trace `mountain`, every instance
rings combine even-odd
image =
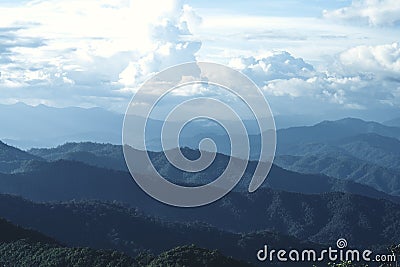
[[[22,103],[18,103],[13,105],[0,105],[0,119],[2,126],[0,129],[0,139],[5,140],[10,144],[24,149],[37,146],[44,147],[55,146],[70,141],[86,141],[90,140],[100,142],[120,143],[123,115],[104,110],[100,108],[93,108],[87,109],[74,107],[62,108],[57,108],[40,105],[35,107],[26,105]]]
[[[40,157],[49,161],[68,160],[78,161],[92,166],[103,167],[103,168],[127,171],[127,167],[125,161],[121,145],[103,144],[88,142],[82,142],[80,143],[68,143],[52,148],[36,148],[28,150],[28,153]]]
[[[299,248],[310,247],[321,248],[316,244],[283,235],[274,234],[266,231],[255,232],[250,234],[235,233],[221,230],[206,224],[197,222],[185,223],[174,223],[162,221],[153,217],[146,216],[136,209],[131,208],[115,203],[104,203],[93,201],[57,203],[33,203],[13,196],[0,195],[1,202],[0,207],[0,214],[19,224],[36,229],[63,242],[69,246],[89,247],[97,249],[110,249],[124,252],[133,257],[137,256],[144,252],[159,253],[180,246],[193,244],[213,250],[217,249],[226,255],[245,260],[255,262],[254,252],[263,247],[265,242],[275,247],[295,247]],[[215,259],[221,259],[220,253],[214,253]],[[170,254],[165,253],[160,258],[164,258]],[[204,254],[205,250],[195,249]],[[16,208],[21,212],[15,212]],[[32,216],[36,216],[33,221]],[[198,257],[199,261],[203,257]]]
[[[399,166],[400,162],[400,140],[372,133],[367,133],[348,137],[340,139],[317,143],[317,142],[282,145],[278,147],[275,163],[287,169],[294,171],[305,173],[322,173],[329,176],[346,180],[349,180],[371,186],[378,190],[383,191],[389,194],[400,195],[400,170]]]
[[[400,117],[396,118],[393,119],[389,120],[388,120],[382,123],[385,125],[393,127],[400,127]]]
[[[131,264],[135,261],[120,253],[113,251],[97,251],[87,248],[66,248],[57,241],[34,230],[23,228],[0,218],[0,262],[2,266],[75,266],[79,263],[82,266],[111,266],[130,266],[138,266]]]
[[[125,203],[138,208],[148,214],[170,220],[174,220],[187,222],[202,221],[223,229],[238,231],[268,230],[294,236],[306,240],[317,242],[328,243],[332,242],[341,235],[348,236],[351,241],[359,245],[369,244],[374,245],[389,241],[394,242],[400,240],[395,231],[396,223],[400,221],[399,205],[394,203],[396,199],[390,201],[378,200],[385,198],[390,200],[391,197],[367,187],[369,191],[363,190],[366,195],[375,195],[375,199],[367,197],[337,193],[326,193],[318,196],[312,193],[322,193],[317,186],[329,184],[324,176],[312,175],[302,175],[277,168],[272,170],[269,182],[273,187],[293,191],[306,191],[308,195],[273,190],[262,188],[251,194],[243,192],[232,192],[220,200],[204,207],[196,209],[183,209],[167,206],[149,197],[133,182],[128,173],[91,167],[78,162],[59,161],[52,163],[37,162],[31,167],[31,171],[22,174],[4,175],[0,176],[0,187],[3,193],[9,193],[16,194],[35,201],[58,201],[95,199],[105,201],[115,201]],[[59,214],[53,224],[58,224],[70,216]],[[35,212],[28,218],[46,218],[39,212]],[[15,215],[17,204],[7,204]],[[65,235],[73,235],[64,229]],[[349,186],[349,191],[356,191]],[[4,213],[0,215],[9,219]],[[78,235],[84,239],[85,234]],[[95,210],[91,207],[87,210]],[[375,229],[387,229],[381,231]]]
[[[53,239],[46,236],[36,231],[32,230],[25,229],[19,226],[13,224],[4,219],[0,219],[0,233],[1,231],[0,239],[0,243],[6,243],[13,242],[22,239],[28,240],[26,241],[30,242],[34,242],[32,243],[39,242],[53,244],[58,244],[58,242]]]
[[[384,198],[399,202],[398,198],[389,196],[380,191],[392,193],[396,193],[400,186],[396,181],[396,176],[390,176],[394,172],[387,171],[381,174],[383,179],[385,178],[393,180],[393,183],[389,183],[385,185],[384,181],[377,183],[366,180],[375,173],[367,173],[365,179],[337,179],[316,174],[317,171],[305,168],[296,169],[290,166],[291,161],[280,160],[282,157],[277,157],[277,162],[282,164],[282,166],[297,172],[313,173],[316,175],[308,175],[290,172],[280,168],[274,165],[264,186],[287,191],[306,193],[320,193],[337,191],[344,192],[349,192],[377,198]],[[70,143],[51,149],[35,149],[28,151],[31,153],[49,160],[67,159],[81,162],[94,166],[111,169],[126,171],[126,166],[122,151],[122,147],[108,144],[82,143]],[[227,165],[230,158],[221,154],[217,154],[216,159],[210,167],[203,171],[195,174],[182,172],[170,164],[162,152],[150,152],[149,156],[155,164],[158,171],[167,179],[176,183],[204,184],[210,182],[220,175]],[[244,177],[234,190],[239,191],[247,191],[248,184],[257,162],[250,161]],[[198,157],[199,153],[197,150],[186,149],[182,149],[185,155],[194,158]],[[320,172],[327,175],[339,178],[344,178],[341,176],[335,176],[328,172]],[[351,158],[346,164],[354,161]],[[312,160],[316,159],[311,156],[310,165]],[[369,185],[377,190],[368,187]],[[301,180],[301,185],[297,182]],[[357,176],[356,172],[353,176]]]
[[[376,122],[369,122],[353,118],[348,118],[335,121],[325,121],[312,126],[305,126],[282,129],[277,130],[277,151],[285,151],[295,146],[313,143],[331,143],[335,141],[353,137],[360,135],[373,134],[396,139],[400,139],[400,128],[387,126]],[[207,137],[215,141],[218,152],[229,155],[231,150],[228,136],[224,133],[220,133],[209,131],[205,129],[196,128],[196,131],[191,131],[189,135],[180,135],[180,143],[181,147],[188,147],[193,149],[197,149],[201,140]],[[244,138],[248,138],[250,145],[250,160],[256,160],[259,158],[260,144],[260,135],[252,131]],[[159,136],[151,139],[147,142],[151,151],[161,151],[162,148]],[[172,149],[172,147],[167,147],[167,149]]]
[[[387,126],[374,122],[367,122],[360,119],[348,118],[335,121],[324,121],[313,126],[297,127],[279,130],[278,133],[278,144],[287,144],[310,143],[317,143],[331,141],[362,134],[373,133],[389,137],[400,138],[400,128]]]
[[[22,165],[31,160],[41,160],[41,158],[28,153],[12,146],[10,146],[0,141],[0,173],[11,173],[20,168]]]
[[[211,251],[193,246],[181,246],[161,254],[155,259],[154,259],[149,263],[148,267],[171,266],[179,266],[202,267],[210,267],[214,266],[223,267],[235,267],[233,266],[242,267],[249,267],[253,265],[235,260],[230,257],[226,257],[217,251]]]
[[[353,181],[357,183],[367,185],[380,191],[393,195],[400,195],[400,173],[369,162],[364,161],[350,155],[342,154],[328,155],[330,154],[310,154],[312,155],[299,156],[285,155],[277,156],[274,161],[277,165],[294,172],[316,174],[324,174],[328,176],[338,178],[345,181]]]
[[[133,259],[125,254],[114,251],[98,250],[87,248],[72,248],[52,245],[47,243],[31,243],[23,239],[9,243],[0,243],[0,263],[4,266],[17,266],[21,267],[42,266],[55,266],[59,267],[80,266],[102,266],[139,267],[140,265]]]
[[[111,250],[96,250],[92,248],[66,247],[53,239],[33,230],[28,230],[13,224],[3,219],[0,219],[0,232],[2,233],[0,237],[0,262],[2,266],[61,266],[65,267],[70,266],[119,266],[123,267],[128,266],[160,266],[167,262],[170,264],[183,264],[186,266],[240,266],[247,267],[252,265],[245,262],[236,260],[230,257],[226,257],[218,251],[212,251],[192,246],[184,246],[174,248],[157,256],[147,255],[148,262],[143,263],[143,255],[135,259],[123,253]],[[30,207],[24,207],[24,210],[31,212]],[[62,232],[61,227],[57,231]],[[7,201],[7,197],[2,199]]]
[[[334,144],[345,150],[348,153],[356,157],[365,161],[371,162],[384,167],[400,171],[399,165],[400,161],[400,140],[376,134],[365,134],[353,136],[336,141]]]
[[[193,246],[182,246],[163,253],[158,256],[154,256],[151,254],[143,254],[135,258],[129,256],[120,252],[109,250],[97,250],[89,248],[73,248],[56,246],[46,243],[33,243],[23,239],[17,241],[6,243],[0,243],[0,263],[4,266],[17,266],[21,267],[42,266],[55,266],[59,267],[80,266],[84,267],[88,266],[103,267],[113,266],[114,267],[141,267],[164,266],[168,263],[168,266],[186,266],[190,267],[205,266],[225,266],[250,267],[252,265],[243,261],[236,260],[231,257],[227,257],[216,250],[213,251]]]
[[[0,175],[0,192],[19,195],[37,201],[45,201],[81,199],[117,200],[121,202],[134,203],[139,200],[131,194],[138,191],[137,195],[143,196],[142,192],[133,181],[129,173],[111,169],[115,166],[118,168],[123,166],[121,155],[116,146],[83,143],[82,144],[66,145],[72,147],[86,147],[97,148],[90,158],[98,158],[100,151],[104,158],[100,161],[94,161],[92,165],[100,165],[107,163],[101,168],[87,165],[79,161],[80,157],[73,157],[73,161],[60,160],[53,162],[31,161],[24,165],[14,175]],[[367,186],[353,182],[333,178],[322,175],[302,174],[285,170],[274,165],[263,187],[267,187],[280,190],[310,194],[330,192],[348,192],[376,198],[381,198],[400,203],[400,198],[391,196]],[[150,152],[149,155],[159,172],[167,179],[175,183],[183,185],[196,185],[209,183],[220,175],[228,163],[229,157],[218,153],[215,160],[206,170],[196,173],[188,173],[175,168],[166,158],[163,152]],[[243,177],[233,191],[246,192],[257,163],[250,161]],[[199,154],[198,150],[183,149],[184,154],[195,159]],[[63,154],[53,153],[49,154],[40,153],[44,157]],[[69,156],[77,154],[66,152]],[[58,151],[66,148],[59,147]],[[144,196],[144,200],[149,199]]]

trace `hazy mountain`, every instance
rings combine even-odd
[[[119,143],[121,142],[121,134],[123,115],[111,112],[98,108],[85,109],[73,107],[67,108],[56,108],[40,105],[35,107],[26,105],[21,103],[13,105],[0,105],[0,119],[2,126],[0,129],[0,139],[5,140],[11,145],[15,145],[21,148],[27,148],[35,146],[44,147],[55,146],[70,141],[89,141]]]
[[[284,129],[278,131],[278,144],[284,143],[287,144],[310,143],[317,143],[331,141],[362,134],[371,133],[380,134],[378,135],[396,138],[400,138],[400,128],[387,126],[374,122],[367,122],[360,119],[347,118],[335,121],[324,121],[313,126],[299,127]]]
[[[384,125],[395,127],[400,127],[400,117],[398,118],[396,118],[383,122]]]
[[[312,143],[322,144],[331,143],[340,140],[366,134],[374,134],[390,138],[400,139],[400,128],[396,127],[391,127],[375,122],[367,122],[360,119],[347,118],[335,121],[325,121],[312,126],[307,126],[295,127],[277,130],[277,152],[282,155],[281,151],[285,151],[290,150],[294,147]],[[193,131],[188,135],[184,135],[180,136],[180,147],[189,147],[194,149],[198,149],[199,142],[206,137],[213,139],[217,145],[218,152],[229,155],[230,153],[230,142],[226,134],[222,133],[212,132],[207,131],[207,128],[202,131]],[[255,160],[259,159],[260,143],[260,136],[251,132],[248,136],[244,137],[249,139],[250,147],[250,159]],[[149,150],[159,151],[163,150],[160,142],[159,137],[148,140]]]
[[[0,120],[2,124],[0,131],[0,139],[5,141],[9,144],[16,146],[23,149],[28,149],[34,147],[52,147],[63,144],[66,142],[79,142],[90,141],[104,143],[120,144],[122,137],[122,130],[124,114],[116,113],[99,108],[90,108],[88,109],[75,107],[59,108],[49,107],[44,105],[34,106],[30,106],[22,103],[18,103],[13,105],[0,105]],[[222,128],[217,124],[202,120],[195,120],[185,126],[182,132],[182,138],[189,138],[199,133],[203,132],[209,135],[217,135],[223,133]],[[156,119],[147,119],[146,137],[150,150],[155,150],[159,147],[158,142],[164,122]],[[250,134],[259,134],[256,121],[246,120],[243,122],[246,126]],[[132,126],[143,124],[146,120],[137,116],[130,116]],[[140,138],[135,137],[133,132],[132,140],[138,141],[137,145],[141,142]],[[233,125],[241,125],[241,122],[224,122]],[[178,126],[182,123],[173,122],[169,122]]]

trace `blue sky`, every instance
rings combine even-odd
[[[254,0],[228,1],[229,0],[211,1],[194,0],[189,2],[193,7],[206,10],[214,10],[214,12],[221,10],[225,13],[235,13],[241,15],[276,16],[289,17],[299,17],[310,16],[317,17],[321,16],[321,11],[325,9],[335,9],[345,7],[351,4],[351,1],[347,0],[339,1],[310,0],[306,1],[298,0],[270,0],[266,1]]]
[[[130,99],[141,83],[162,69],[177,64],[195,60],[203,60],[222,63],[238,69],[252,78],[263,91],[275,114],[325,114],[365,114],[369,116],[392,117],[400,112],[400,1],[396,0],[311,0],[307,1],[293,0],[204,1],[154,0],[141,1],[137,0],[35,0],[31,1],[0,1],[0,103],[7,104],[22,102],[33,105],[100,107],[120,112],[124,111]]]

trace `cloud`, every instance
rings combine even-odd
[[[0,6],[0,40],[0,86],[1,102],[24,101],[34,104],[39,103],[51,103],[55,105],[96,106],[124,110],[131,96],[130,86],[136,86],[147,77],[160,69],[183,62],[195,60],[195,55],[202,43],[193,38],[190,31],[200,20],[192,8],[177,0],[158,1],[154,0],[89,0],[85,1],[71,0],[50,1],[36,0],[18,5]]]
[[[231,59],[229,65],[241,71],[253,79],[257,84],[262,86],[268,81],[278,79],[303,78],[309,78],[314,76],[315,71],[313,66],[307,63],[301,58],[296,58],[286,51],[282,51],[280,52],[272,52],[269,56],[258,59],[254,57],[240,57]]]
[[[383,76],[383,78],[391,78],[400,79],[400,43],[394,43],[392,44],[373,46],[358,46],[350,49],[340,54],[340,61],[348,72],[357,73],[373,76]]]
[[[287,52],[275,52],[266,57],[260,58],[235,58],[231,60],[231,65],[249,76],[262,89],[277,113],[284,113],[290,110],[294,112],[325,112],[329,109],[362,110],[390,107],[400,108],[400,101],[398,97],[400,89],[400,56],[399,45],[395,43],[390,45],[368,46],[362,46],[351,48],[338,55],[337,61],[326,68],[317,70],[314,66],[300,58],[296,58]]]
[[[400,21],[400,2],[397,0],[353,0],[352,5],[331,11],[324,10],[323,16],[329,19],[346,21],[351,22],[356,22],[366,24],[373,26],[392,26],[399,25]]]
[[[191,40],[191,33],[189,25],[192,27],[201,22],[201,18],[196,15],[191,7],[187,5],[183,5],[176,8],[172,17],[165,18],[158,22],[154,23],[151,33],[153,40],[154,48],[146,53],[137,60],[130,61],[128,65],[119,75],[119,83],[125,87],[121,90],[125,92],[135,91],[141,83],[155,73],[168,67],[187,62],[191,62],[196,60],[195,54],[199,51],[201,45],[200,41]]]

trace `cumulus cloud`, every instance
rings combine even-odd
[[[366,23],[372,26],[394,26],[400,24],[400,2],[397,0],[353,0],[352,5],[331,11],[325,10],[323,14],[325,18],[337,20],[342,20],[346,21],[355,22]]]
[[[193,27],[201,22],[201,18],[196,15],[191,7],[186,5],[176,7],[176,10],[172,10],[173,15],[158,21],[153,22],[151,33],[153,37],[154,48],[138,59],[131,61],[128,65],[119,75],[119,83],[124,86],[123,91],[133,91],[146,79],[151,75],[165,68],[173,66],[182,63],[196,61],[195,55],[201,47],[201,42],[197,41],[191,40],[191,32],[189,26]]]
[[[283,113],[294,106],[300,110],[310,112],[318,110],[320,112],[333,107],[351,110],[362,110],[387,106],[400,107],[400,103],[398,99],[400,84],[400,53],[398,44],[371,46],[367,47],[363,46],[352,48],[341,53],[335,63],[324,69],[317,70],[314,66],[300,58],[296,58],[287,52],[274,52],[269,56],[256,59],[252,57],[248,58],[233,58],[230,65],[246,74],[256,82],[279,113]]]
[[[0,40],[0,92],[2,96],[1,102],[24,101],[32,104],[43,103],[59,105],[100,106],[122,110],[131,96],[130,87],[136,86],[149,75],[162,68],[187,61],[193,61],[201,43],[193,38],[190,31],[201,20],[190,6],[185,5],[179,0],[167,0],[163,1],[151,0],[94,0],[80,1],[76,0],[44,1],[40,0],[18,5],[0,7]]]
[[[230,61],[229,65],[241,71],[253,79],[259,85],[271,80],[279,79],[302,78],[309,78],[314,76],[315,71],[313,66],[307,63],[301,58],[296,58],[286,51],[278,51],[276,52],[271,52],[269,56],[261,58],[249,57],[242,57],[234,58]]]
[[[362,73],[373,76],[382,76],[386,78],[395,78],[400,80],[400,43],[394,43],[392,44],[373,46],[358,46],[350,49],[340,54],[340,61],[345,67],[347,71],[354,73]]]

